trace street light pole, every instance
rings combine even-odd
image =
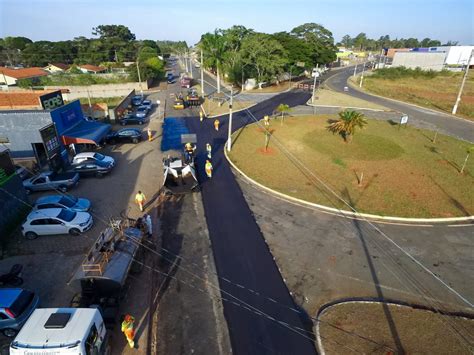
[[[143,91],[141,79],[140,70],[138,62],[138,56],[136,62],[138,76],[139,82],[140,91],[142,96],[143,96]]]
[[[461,99],[462,93],[466,80],[468,76],[469,69],[470,63],[474,53],[474,50],[471,50],[471,53],[467,63],[466,69],[464,74],[463,78],[458,95],[456,99],[456,101],[453,107],[452,112],[453,115],[456,114],[459,103]]]
[[[201,74],[201,93],[203,97],[205,96],[204,87],[204,80],[203,63],[203,53],[202,48],[200,52],[201,56],[200,58]]]
[[[319,76],[319,73],[316,71],[314,75],[314,79],[312,95],[312,104],[314,104],[315,93],[316,83],[317,76]],[[317,63],[316,69],[318,68],[318,64]]]
[[[233,86],[231,86],[231,93],[229,109],[229,119],[228,136],[227,149],[230,153],[232,142],[231,144],[232,125],[232,114],[233,96]]]
[[[362,64],[363,66],[362,72],[360,80],[359,87],[362,87],[362,84],[364,76],[365,66],[365,62]]]

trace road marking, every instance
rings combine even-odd
[[[456,225],[447,225],[447,227],[474,227],[474,224],[458,224]]]

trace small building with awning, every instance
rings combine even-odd
[[[56,127],[58,134],[61,138],[62,142],[65,146],[72,144],[85,144],[100,145],[111,129],[111,125],[99,122],[87,120],[84,117],[79,100],[77,100],[65,105],[61,106],[51,111],[51,117]]]

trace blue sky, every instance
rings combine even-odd
[[[443,41],[456,40],[463,44],[474,44],[473,1],[463,0],[309,0],[167,0],[0,0],[0,37],[11,36],[23,36],[36,40],[63,40],[81,36],[91,37],[91,28],[101,24],[122,24],[128,26],[138,39],[158,39],[185,40],[190,44],[197,43],[201,34],[219,28],[227,28],[235,24],[243,25],[258,31],[269,33],[280,31],[288,31],[301,24],[308,22],[317,22],[332,31],[337,42],[345,33],[354,36],[362,31],[372,38],[377,38],[388,33],[392,37],[415,37],[421,39],[427,37]]]

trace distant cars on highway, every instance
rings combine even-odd
[[[106,143],[110,144],[125,143],[131,143],[138,144],[142,139],[142,131],[138,129],[134,128],[125,128],[120,130],[109,133],[106,138]]]

